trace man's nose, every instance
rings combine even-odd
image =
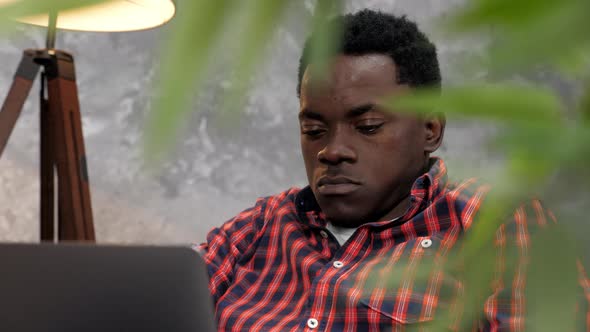
[[[318,160],[322,163],[333,165],[338,164],[343,162],[347,162],[351,163],[356,161],[357,156],[350,142],[350,138],[341,130],[339,130],[329,135],[327,144],[323,149],[319,151],[318,156]]]

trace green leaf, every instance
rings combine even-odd
[[[561,1],[547,0],[521,0],[517,1],[507,0],[472,0],[467,5],[464,10],[460,10],[453,18],[454,26],[465,30],[469,30],[491,24],[498,24],[515,26],[520,25],[525,25],[531,21],[543,18],[550,14],[557,8],[568,2],[578,2],[578,0],[565,0]]]
[[[590,41],[587,33],[590,29],[590,22],[587,18],[587,14],[590,10],[590,2],[583,0],[574,0],[558,1],[546,0],[536,1],[526,0],[517,2],[488,0],[473,1],[467,9],[459,13],[448,27],[452,31],[471,31],[477,28],[489,28],[489,32],[495,39],[490,49],[493,66],[492,71],[519,70],[530,68],[539,65],[557,64],[560,68],[567,68],[567,62],[578,61],[585,59],[579,53],[587,51]]]
[[[307,63],[314,64],[308,68],[313,71],[312,76],[322,80],[327,72],[329,61],[340,46],[338,42],[341,38],[339,37],[341,33],[341,27],[337,25],[338,21],[330,22],[331,18],[337,13],[341,11],[341,1],[335,0],[324,0],[317,3],[312,21],[312,29],[313,37],[310,41],[308,58]]]
[[[537,125],[553,125],[560,122],[560,103],[556,96],[548,89],[511,84],[495,85],[487,84],[448,88],[442,94],[437,91],[423,90],[416,90],[409,94],[386,97],[381,104],[395,112],[413,112],[422,113],[441,112],[469,117],[515,123]]]
[[[491,295],[491,290],[490,286],[494,276],[496,253],[491,243],[486,248],[477,252],[477,259],[468,260],[463,258],[464,266],[464,272],[462,280],[464,284],[463,298],[459,300],[462,305],[458,310],[462,313],[459,325],[459,331],[467,331],[471,329],[474,321],[479,321],[482,317],[485,299]]]
[[[574,79],[582,81],[590,77],[590,42],[586,43],[582,42],[571,49],[570,52],[559,55],[556,59],[556,69],[565,76]]]
[[[501,224],[512,217],[511,213],[515,210],[516,206],[526,197],[526,190],[508,181],[509,177],[505,175],[506,183],[497,184],[487,195],[474,220],[473,225],[469,233],[466,234],[464,247],[460,256],[469,261],[477,261],[479,256],[488,248],[493,245],[496,232]]]
[[[529,186],[551,176],[558,168],[563,167],[585,169],[587,164],[590,151],[590,125],[578,125],[558,126],[542,128],[527,126],[518,126],[504,129],[501,135],[495,139],[495,143],[501,150],[505,152],[508,158],[507,162],[514,177],[518,177],[522,185]]]
[[[183,2],[177,11],[177,16],[173,22],[167,39],[163,46],[164,53],[160,73],[160,82],[147,123],[145,142],[145,157],[151,162],[159,161],[175,141],[189,113],[191,98],[195,93],[196,83],[204,78],[204,74],[210,61],[211,52],[220,35],[227,17],[237,2],[230,0],[193,0]]]
[[[507,28],[499,29],[500,39],[495,47],[491,49],[491,55],[497,65],[519,70],[538,65],[550,65],[554,64],[562,68],[566,62],[576,58],[582,58],[581,53],[587,53],[590,43],[587,32],[590,31],[590,22],[585,14],[590,11],[590,3],[578,2],[563,4],[550,15],[542,19],[532,21],[528,24],[514,29]]]
[[[527,273],[526,294],[527,317],[526,322],[527,331],[551,332],[556,331],[573,331],[576,324],[576,305],[580,295],[577,283],[576,252],[573,239],[563,228],[556,225],[552,225],[531,237],[530,260],[530,266]]]
[[[235,73],[232,86],[224,97],[223,102],[218,119],[218,124],[225,126],[239,121],[241,105],[255,73],[256,66],[261,60],[261,56],[266,52],[266,47],[277,28],[279,22],[282,17],[289,2],[288,0],[249,0],[243,10],[245,15],[244,26],[240,26],[240,30],[235,32],[236,39],[238,42],[238,46],[235,52],[239,55],[235,57],[236,62],[232,63],[232,68]]]

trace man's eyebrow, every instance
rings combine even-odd
[[[315,120],[322,121],[325,119],[324,118],[321,114],[308,109],[303,109],[299,114],[299,116],[298,116],[300,120],[305,119],[310,119]]]
[[[364,105],[358,106],[353,108],[348,111],[346,116],[349,118],[352,118],[360,116],[375,109],[377,105],[373,104],[366,104]]]

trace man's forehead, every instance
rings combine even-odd
[[[368,54],[364,55],[337,55],[330,63],[329,68],[327,73],[320,73],[316,72],[313,64],[306,68],[302,80],[301,93],[309,97],[336,93],[341,91],[358,89],[371,91],[372,90],[382,90],[393,88],[397,85],[396,70],[395,65],[391,57],[381,54]]]

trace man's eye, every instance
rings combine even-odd
[[[316,138],[322,135],[325,131],[324,129],[315,128],[313,129],[304,129],[302,130],[302,134],[311,138]]]
[[[380,124],[368,125],[360,125],[356,126],[356,129],[361,133],[366,135],[370,135],[376,133],[379,128],[382,127],[383,123],[378,123]]]

